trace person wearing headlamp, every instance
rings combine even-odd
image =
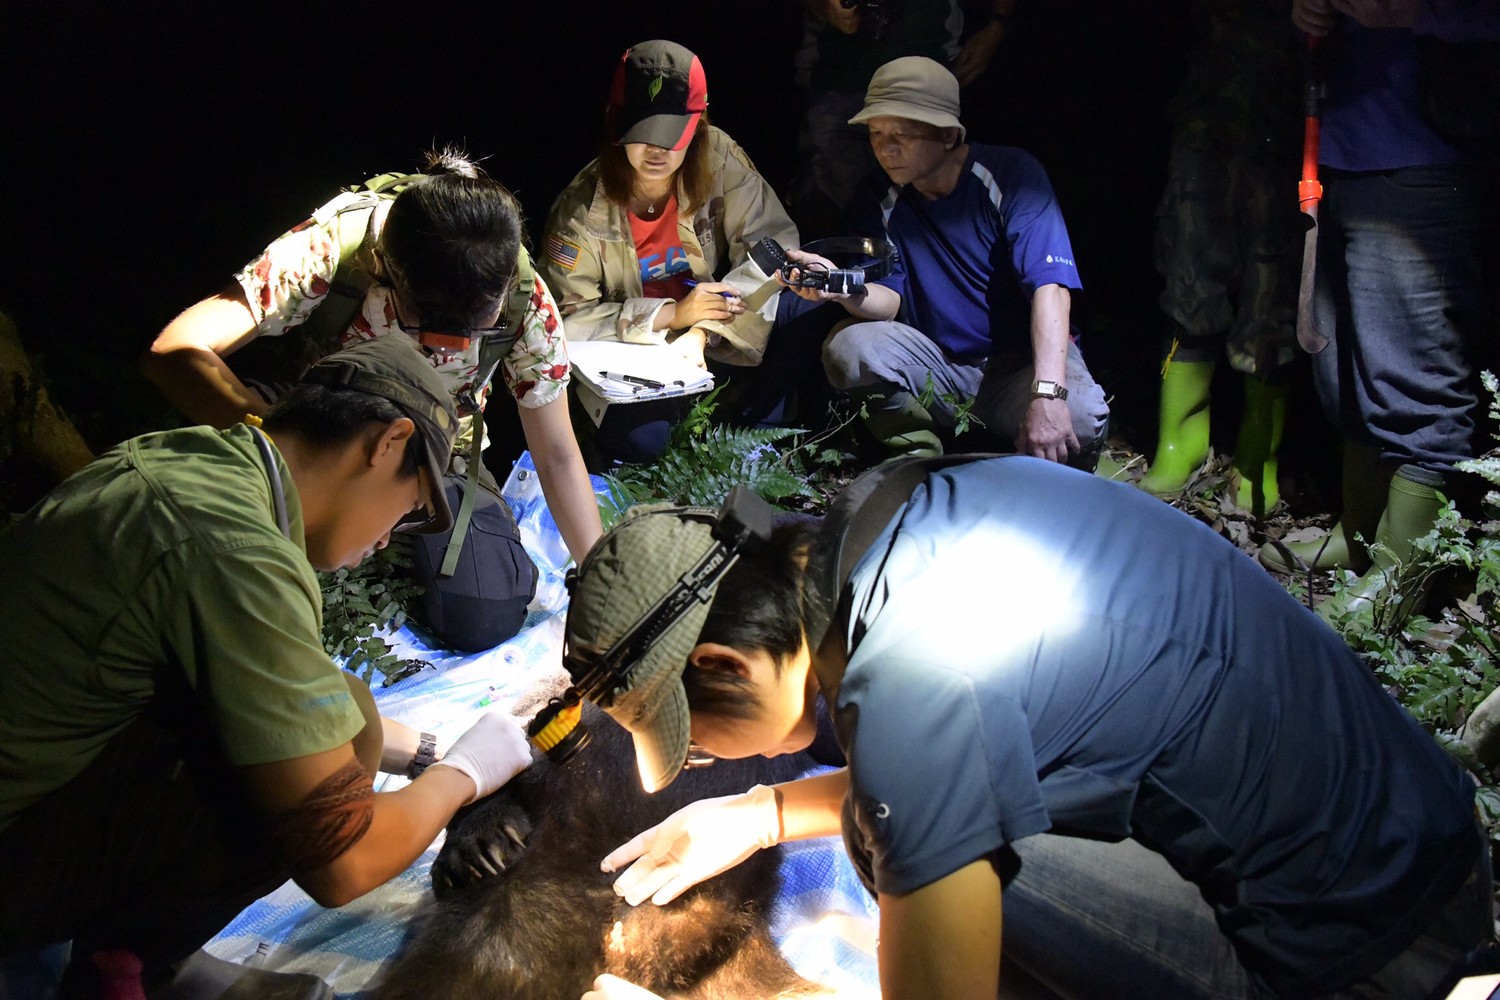
[[[508,190],[456,151],[429,152],[421,175],[382,175],[360,190],[344,191],[266,248],[237,274],[231,287],[186,309],[157,336],[143,362],[147,375],[188,419],[218,427],[232,426],[246,413],[265,414],[282,388],[273,378],[240,374],[279,351],[283,365],[280,377],[294,379],[301,368],[341,347],[382,337],[400,337],[418,344],[450,390],[464,422],[443,487],[460,513],[455,531],[430,537],[413,547],[413,576],[423,589],[418,617],[446,648],[467,652],[490,648],[518,632],[535,589],[537,570],[522,547],[517,526],[480,454],[492,377],[500,379],[512,397],[544,492],[569,552],[580,558],[603,531],[593,492],[569,419],[566,391],[570,373],[561,318],[547,286],[533,271],[524,247],[519,205]],[[468,520],[460,496],[474,496]]]
[[[1036,980],[1060,996],[1116,997],[1427,995],[1454,960],[1489,936],[1489,852],[1474,815],[1474,782],[1391,698],[1343,641],[1223,539],[1191,518],[1129,488],[1030,456],[890,463],[851,484],[822,522],[779,525],[673,622],[650,621],[651,644],[621,663],[599,704],[633,734],[643,786],[658,789],[677,775],[692,744],[720,758],[786,753],[809,745],[821,696],[832,710],[846,770],[691,805],[602,860],[629,904],[660,903],[778,841],[842,832],[853,863],[879,902],[879,973],[884,998],[995,998],[1001,976]],[[578,569],[567,624],[565,661],[575,681],[605,662],[719,542],[704,511],[657,507],[617,524]],[[596,996],[624,995],[613,981],[601,981]]]

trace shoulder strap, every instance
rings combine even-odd
[[[897,509],[909,499],[913,491],[933,472],[943,468],[999,456],[971,453],[921,458],[906,458],[884,464],[861,475],[840,493],[831,504],[820,531],[818,567],[822,574],[823,593],[831,597],[840,593],[847,582],[856,564],[887,525]]]
[[[481,343],[478,370],[484,375],[476,382],[475,395],[476,399],[492,378],[501,360],[510,349],[515,339],[523,334],[525,317],[535,285],[535,271],[526,248],[519,247],[516,279],[503,311],[503,323],[510,335],[489,336]],[[475,504],[484,435],[484,413],[480,411],[474,414],[465,489],[439,572],[441,577],[450,577],[455,572]]]
[[[339,339],[357,314],[366,294],[375,281],[367,249],[372,245],[377,208],[382,202],[390,201],[420,175],[387,172],[346,190],[361,196],[340,207],[332,219],[333,237],[339,248],[339,262],[326,296],[301,325],[302,334],[322,355],[337,348]]]

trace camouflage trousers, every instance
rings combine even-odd
[[[1297,209],[1295,163],[1289,171],[1276,158],[1243,149],[1217,150],[1189,129],[1173,141],[1167,186],[1158,208],[1153,261],[1166,282],[1159,304],[1172,322],[1178,361],[1216,360],[1222,348],[1234,369],[1266,379],[1295,357],[1295,305],[1301,258],[1302,215]]]

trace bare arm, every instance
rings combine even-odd
[[[520,422],[550,511],[575,562],[579,563],[602,534],[602,528],[597,501],[571,425],[566,392],[550,402],[537,408],[519,407]]]
[[[1292,11],[1292,19],[1297,28],[1309,35],[1315,37],[1327,36],[1335,21],[1335,14],[1329,0],[1293,0]]]
[[[781,831],[780,842],[836,835],[840,832],[842,803],[848,790],[848,772],[846,767],[835,771],[774,786],[779,806]]]
[[[967,86],[984,73],[1005,36],[1006,22],[1014,12],[1015,0],[993,0],[991,7],[991,17],[965,41],[951,68],[961,86]]]
[[[383,741],[379,770],[388,774],[406,774],[419,748],[420,731],[409,725],[387,717],[381,717]]]
[[[882,996],[888,1000],[924,1000],[935,996],[951,1000],[992,1000],[998,993],[1001,952],[1002,898],[1000,879],[989,860],[978,860],[933,883],[901,896],[883,893],[878,895],[880,922],[878,961]]]
[[[232,286],[189,307],[162,329],[141,362],[145,376],[161,390],[171,403],[190,420],[222,428],[241,422],[246,413],[263,415],[270,409],[261,397],[247,388],[224,362],[225,358],[257,337],[255,320],[239,286]]]
[[[839,832],[841,804],[848,785],[846,770],[772,786],[756,786],[746,793],[693,802],[613,851],[600,864],[606,873],[630,866],[615,882],[615,891],[634,907],[648,899],[661,906],[695,885],[740,863],[758,850],[786,841],[829,835]]]
[[[457,810],[476,795],[476,785],[465,773],[439,765],[428,768],[417,780],[397,791],[373,795],[373,818],[366,832],[335,860],[320,868],[296,873],[295,880],[320,906],[339,907],[380,885],[405,869],[429,846]],[[254,798],[271,815],[300,805],[317,786],[355,758],[351,744],[324,752],[243,769]]]
[[[1038,287],[1033,294],[1031,313],[1031,336],[1035,379],[1066,385],[1066,363],[1069,345],[1070,292],[1058,283]],[[1031,401],[1017,437],[1017,452],[1063,463],[1081,447],[1073,430],[1071,417],[1066,400],[1038,398]]]

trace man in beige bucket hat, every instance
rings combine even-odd
[[[867,399],[868,427],[893,453],[921,455],[942,452],[941,429],[954,427],[957,401],[973,399],[972,414],[1002,446],[1049,460],[1092,468],[1104,439],[1108,415],[1104,392],[1092,377],[1073,338],[1070,323],[1071,291],[1081,287],[1067,230],[1045,171],[1030,154],[1015,148],[970,143],[960,117],[959,81],[932,59],[912,55],[885,63],[869,81],[863,109],[849,121],[867,126],[872,148],[885,176],[855,201],[855,230],[861,235],[883,238],[899,248],[898,266],[859,296],[831,294],[819,289],[796,289],[806,300],[839,300],[858,322],[835,333],[824,346],[823,362],[833,388]],[[918,402],[930,383],[937,393],[933,403]]]

